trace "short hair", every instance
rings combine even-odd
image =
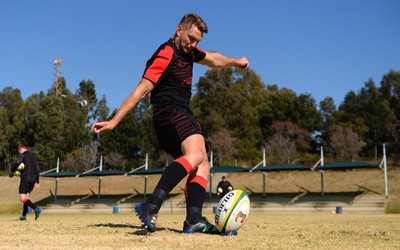
[[[27,149],[27,146],[25,144],[21,143],[18,145],[18,150],[22,149],[23,148]]]
[[[205,22],[201,17],[194,13],[188,13],[190,14],[186,14],[181,20],[179,24],[180,25],[185,29],[190,29],[193,25],[197,27],[202,33],[208,33],[208,29],[206,24]]]

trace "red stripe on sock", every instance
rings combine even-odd
[[[26,196],[23,201],[23,203],[27,203],[26,202],[28,199]]]
[[[187,184],[192,183],[197,183],[205,189],[206,189],[207,185],[207,179],[204,178],[198,175],[192,175],[194,176],[189,176],[187,182]]]
[[[193,168],[189,162],[184,158],[182,157],[179,158],[174,161],[178,163],[181,165],[185,168],[186,172],[189,173],[191,172]]]

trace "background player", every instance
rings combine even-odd
[[[223,176],[217,187],[217,196],[218,194],[221,198],[222,197],[229,192],[233,190],[233,186],[231,184],[226,178],[227,177]]]
[[[20,175],[19,195],[19,199],[23,204],[23,211],[20,220],[26,220],[26,216],[29,206],[35,211],[35,221],[39,218],[41,211],[29,198],[29,194],[33,191],[34,187],[38,188],[40,187],[39,180],[39,169],[38,162],[36,158],[32,153],[28,151],[26,146],[21,143],[18,147],[19,156],[15,163],[12,167],[9,176],[11,179],[15,174]]]

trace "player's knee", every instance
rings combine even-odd
[[[210,162],[209,164],[208,159],[205,159],[199,166],[199,168],[203,168],[201,169],[208,171],[209,173],[210,167]]]
[[[210,166],[208,160],[207,154],[199,153],[196,157],[198,163],[197,166],[207,167],[209,168]]]
[[[185,154],[183,157],[189,161],[193,168],[194,169],[198,167],[200,165],[204,162],[206,158],[207,160],[207,155],[201,152],[193,152],[189,154]]]

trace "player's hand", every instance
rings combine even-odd
[[[249,60],[248,62],[247,58],[243,57],[239,59],[238,60],[238,66],[236,67],[240,68],[245,69],[249,68]]]
[[[112,130],[115,126],[113,122],[111,121],[104,121],[102,122],[97,122],[93,124],[92,123],[91,130],[95,133],[97,134],[101,133],[105,131]]]
[[[36,189],[40,188],[40,184],[39,183],[35,183],[35,188],[38,188]]]
[[[14,174],[15,173],[10,173],[9,176],[9,178],[13,178]]]

